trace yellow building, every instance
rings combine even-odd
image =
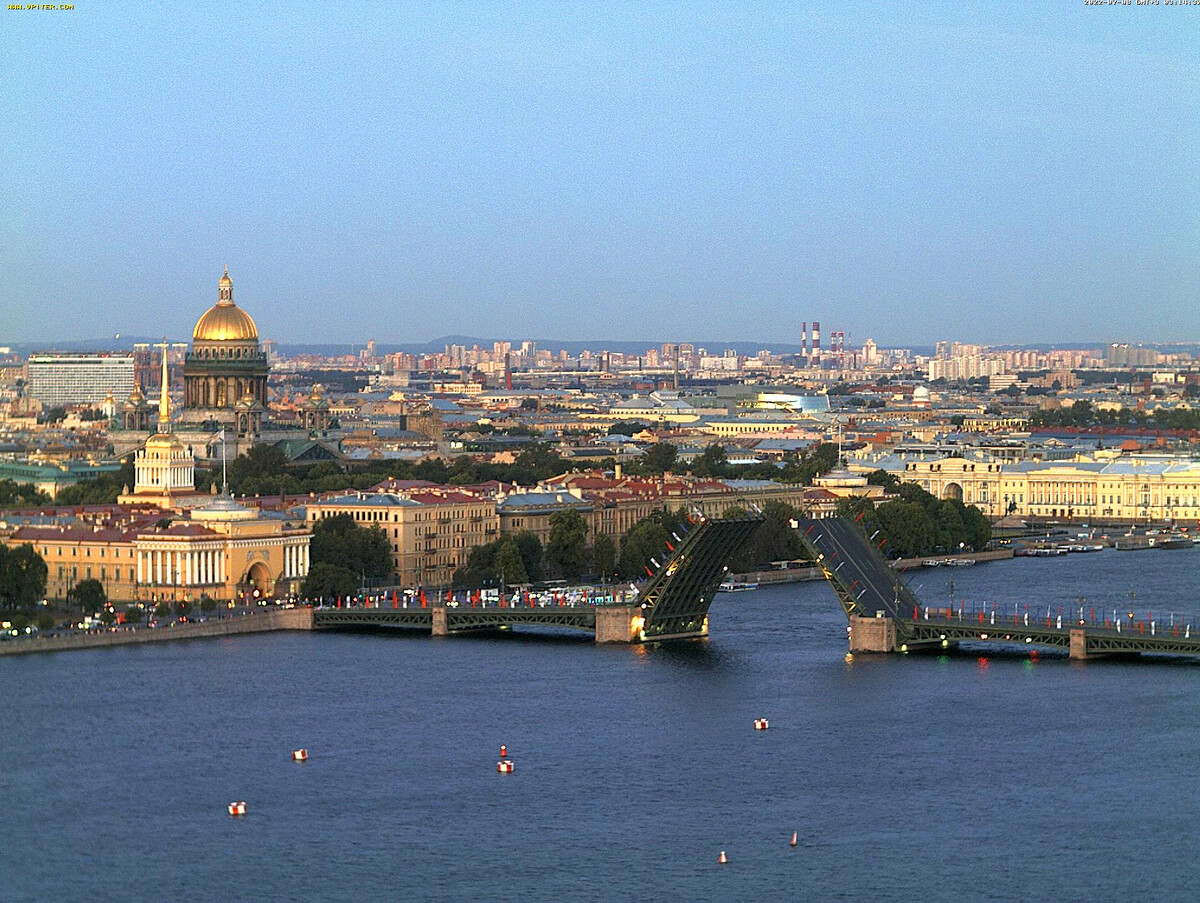
[[[140,509],[136,515],[118,511],[109,519],[98,518],[92,523],[65,519],[59,526],[20,526],[0,539],[10,547],[30,543],[48,566],[47,598],[64,599],[73,586],[86,579],[99,580],[111,601],[124,603],[169,600],[196,600],[205,594],[220,601],[283,596],[299,592],[308,571],[310,534],[303,527],[264,517],[221,496],[208,507],[191,511],[188,517],[172,517],[171,512]]]
[[[342,514],[350,515],[361,527],[378,527],[384,532],[391,547],[393,568],[401,585],[447,586],[451,583],[454,571],[463,566],[471,549],[495,540],[500,529],[495,501],[491,498],[450,487],[420,487],[408,491],[348,494],[309,503],[305,513],[310,526],[321,519]]]
[[[135,486],[118,496],[118,505],[151,504],[166,509],[199,505],[209,501],[213,496],[196,491],[193,455],[174,434],[171,423],[167,355],[166,342],[163,346],[161,389],[157,431],[135,455]]]
[[[135,455],[135,486],[121,494],[114,509],[88,509],[86,518],[65,511],[54,525],[23,525],[0,529],[0,541],[10,545],[32,544],[49,566],[47,597],[61,599],[81,580],[99,579],[113,602],[152,602],[162,600],[195,600],[204,595],[223,601],[284,596],[298,592],[308,572],[310,535],[306,528],[239,506],[229,497],[196,491],[193,454],[172,430],[166,347],[164,342],[157,431]],[[265,363],[261,369],[254,321],[233,306],[228,275],[221,282],[221,300],[197,324],[196,339],[206,358],[218,363],[249,361],[255,378],[251,408],[265,392]],[[204,399],[200,383],[189,383],[189,397]]]
[[[1118,522],[1200,522],[1200,462],[1164,456],[1127,456],[1105,461],[1022,462],[1007,464],[955,457],[911,460],[892,459],[878,465],[904,480],[914,482],[940,498],[956,498],[979,507],[985,514],[996,518],[1010,513],[1022,517]]]

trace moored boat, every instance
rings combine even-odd
[[[1156,538],[1155,547],[1163,549],[1178,549],[1191,548],[1193,545],[1193,540],[1185,533],[1178,531],[1174,531]]]

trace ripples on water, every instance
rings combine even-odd
[[[1200,809],[1196,777],[1200,666],[1080,663],[988,650],[933,657],[845,657],[845,621],[825,584],[803,584],[717,598],[709,642],[656,648],[603,647],[563,638],[278,634],[0,659],[6,711],[0,738],[1,896],[7,899],[713,899],[1193,899]],[[1186,550],[1031,559],[913,574],[927,602],[945,598],[952,578],[957,597],[1069,607],[1080,592],[1096,605],[1122,606],[1133,584],[1141,607],[1200,611],[1194,596],[1200,553]],[[517,763],[514,775],[495,773],[500,743]],[[232,820],[224,805],[244,798],[249,816]],[[302,766],[289,761],[290,749],[304,745],[312,758]],[[755,717],[769,717],[770,731],[753,732]]]

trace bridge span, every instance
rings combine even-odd
[[[797,527],[804,545],[822,571],[847,616],[850,652],[889,653],[944,649],[961,642],[1013,644],[1067,651],[1070,658],[1081,660],[1148,653],[1200,656],[1200,638],[1189,616],[1167,615],[1167,621],[1116,612],[1110,617],[1084,604],[1043,614],[1036,611],[969,605],[965,602],[938,607],[924,605],[897,572],[888,565],[875,544],[852,519],[842,518],[798,520]]]
[[[313,629],[339,629],[389,628],[427,630],[436,637],[481,630],[506,630],[518,627],[555,627],[589,632],[601,643],[632,643],[690,639],[708,636],[708,610],[729,565],[762,522],[762,517],[710,519],[697,516],[683,536],[675,534],[654,562],[658,567],[648,583],[630,600],[553,604],[503,599],[494,603],[469,602],[452,604],[436,599],[417,607],[376,607],[318,608],[313,611]]]

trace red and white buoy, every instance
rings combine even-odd
[[[307,761],[308,755],[306,748],[302,748],[292,751],[292,759],[297,762],[302,762]]]
[[[246,801],[237,801],[229,804],[227,808],[229,815],[237,817],[245,815],[247,810]]]
[[[503,759],[498,762],[497,768],[499,773],[503,774],[512,773],[514,765],[512,759]]]
[[[500,755],[502,759],[507,757],[507,746],[502,744],[500,748]]]
[[[798,832],[794,832],[791,838],[790,845],[793,847],[797,846],[797,840]]]
[[[728,859],[725,851],[723,849],[720,853],[718,862],[721,864],[728,864]]]
[[[764,731],[769,728],[769,722],[767,718],[754,719],[753,725],[756,731],[760,730]]]

